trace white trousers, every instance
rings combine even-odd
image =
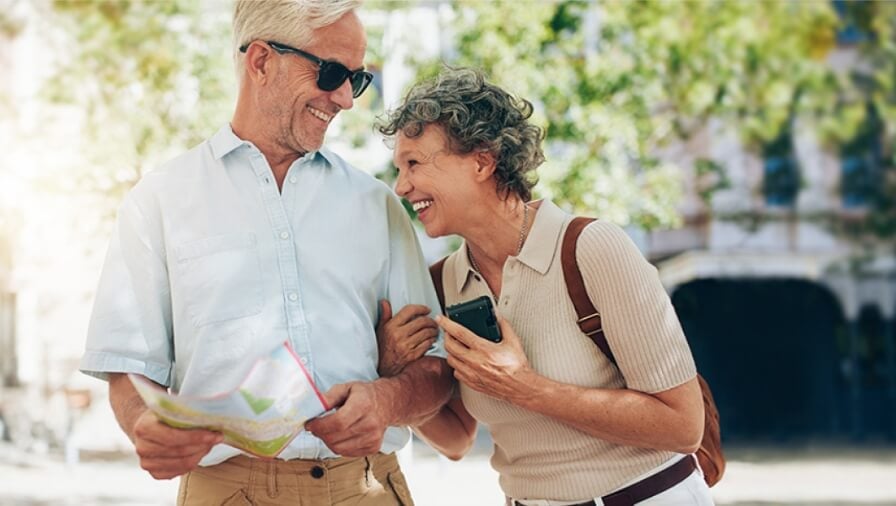
[[[702,473],[699,468],[681,482],[667,490],[643,501],[635,503],[639,506],[714,506],[710,491],[703,478]],[[530,499],[525,500],[515,499],[521,504],[527,506],[565,506],[586,502],[592,498],[585,498],[574,501],[538,500]],[[681,457],[677,457],[670,461],[645,474],[644,477],[654,474],[676,462]],[[603,506],[603,501],[599,498],[593,498],[596,506]],[[514,499],[508,498],[506,502],[507,506],[514,506]],[[640,481],[641,477],[632,480],[632,483]]]

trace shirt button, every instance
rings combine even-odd
[[[295,184],[293,183],[297,183],[298,178],[296,176],[292,176],[289,178],[289,182]]]
[[[289,238],[289,233],[285,231],[284,231],[279,234],[280,238],[285,240]]]
[[[295,301],[298,299],[298,295],[297,294],[293,292],[288,294],[288,298],[289,300],[294,302]]]
[[[300,357],[300,361],[303,365],[307,365],[307,358],[304,357]]]

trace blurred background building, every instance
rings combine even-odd
[[[354,163],[389,182],[394,176],[388,150],[371,127],[376,116],[397,102],[410,81],[436,73],[442,64],[482,66],[496,82],[535,103],[535,120],[545,128],[548,159],[535,192],[577,212],[624,225],[659,272],[680,316],[700,369],[712,387],[722,415],[723,440],[729,445],[816,444],[876,445],[896,442],[896,247],[896,159],[896,4],[889,2],[815,2],[367,1],[363,15],[369,34],[368,66],[376,75],[373,87],[334,123],[327,143]],[[124,451],[130,448],[107,409],[103,384],[76,374],[92,297],[114,213],[123,194],[147,170],[212,134],[229,116],[235,94],[229,38],[230,3],[225,0],[155,2],[0,0],[0,391],[0,436],[11,445],[35,452]],[[428,258],[435,260],[458,242],[423,240]]]
[[[834,37],[822,60],[832,74],[855,82],[860,92],[836,98],[859,111],[854,125],[839,124],[836,143],[819,130],[812,110],[800,109],[800,94],[814,92],[811,85],[795,83],[790,109],[778,130],[751,148],[737,135],[738,125],[710,119],[687,140],[666,155],[688,169],[682,208],[683,227],[653,231],[644,235],[645,252],[656,264],[675,305],[701,370],[712,386],[722,414],[725,440],[742,444],[827,441],[873,442],[896,441],[896,343],[893,326],[896,309],[896,262],[892,233],[894,196],[892,126],[881,120],[881,109],[892,108],[894,94],[875,88],[877,67],[865,44],[881,42],[871,19],[877,14],[872,3],[833,2],[830,7],[837,16]]]

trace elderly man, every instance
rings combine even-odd
[[[413,503],[394,454],[410,437],[406,427],[436,412],[450,394],[451,378],[440,339],[425,356],[391,378],[378,378],[375,330],[380,298],[416,307],[421,315],[438,304],[413,229],[399,201],[387,187],[321,146],[330,121],[362,94],[373,76],[362,69],[367,40],[355,10],[361,0],[238,0],[234,12],[234,50],[240,85],[233,121],[204,143],[147,174],[125,198],[100,282],[81,370],[109,381],[110,401],[119,423],[135,445],[142,467],[159,480],[182,476],[178,504],[407,505]],[[284,340],[288,341],[336,411],[312,421],[275,461],[261,461],[224,444],[218,432],[169,428],[147,409],[124,373],[135,373],[183,395],[208,396],[236,387],[254,362]],[[420,328],[436,338],[436,328]]]

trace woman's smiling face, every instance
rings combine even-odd
[[[411,138],[400,131],[397,135],[393,161],[399,172],[395,187],[396,194],[410,202],[429,236],[434,237],[460,233],[457,229],[465,210],[471,206],[477,182],[474,176],[478,165],[476,153],[456,154],[452,152],[447,134],[439,124],[429,124],[424,127],[420,135]]]

